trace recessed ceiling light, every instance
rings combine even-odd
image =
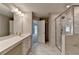
[[[70,6],[71,5],[67,5],[66,8],[69,8]]]

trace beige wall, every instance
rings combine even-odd
[[[49,17],[49,40],[50,44],[52,47],[55,46],[55,19],[57,15],[58,14],[51,14]]]
[[[9,22],[10,18],[4,15],[0,15],[0,36],[4,36],[9,35]]]

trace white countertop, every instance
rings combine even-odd
[[[0,41],[11,38],[17,36],[13,34],[10,35],[2,37],[0,37]]]
[[[0,52],[1,52],[7,49],[17,43],[21,41],[25,38],[31,35],[32,34],[24,34],[20,36],[17,35],[13,36],[11,34],[11,38],[9,35],[9,38],[5,38],[5,39],[0,41]]]

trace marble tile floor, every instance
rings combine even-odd
[[[32,49],[30,53],[28,54],[31,55],[60,55],[60,51],[55,47],[51,47],[48,45],[47,44],[35,43],[32,47]]]

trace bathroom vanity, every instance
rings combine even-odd
[[[6,4],[0,4],[0,6],[1,6],[5,7],[0,9],[5,10],[8,12],[10,12],[11,16],[12,14],[11,18],[9,14],[5,15],[7,14],[3,14],[7,12],[2,11],[4,12],[1,11],[0,14],[0,55],[24,55],[28,54],[31,49],[31,45],[32,41],[31,43],[32,33],[32,12],[29,12],[25,13],[24,11],[24,13],[21,11],[20,10],[17,12],[15,12],[16,7],[18,9],[16,6],[11,7],[13,6]],[[17,13],[20,11],[21,13],[22,14]],[[8,10],[6,10],[7,7]]]
[[[0,41],[0,55],[27,55],[31,49],[31,34],[24,34],[20,36],[16,35],[13,35],[13,38],[11,34],[11,38],[9,35],[9,38],[5,38],[5,39]]]

